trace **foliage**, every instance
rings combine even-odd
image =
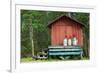
[[[34,44],[35,50],[34,48],[35,52],[35,55],[38,54],[36,53],[43,49],[45,49],[49,46],[47,45],[50,45],[50,38],[49,29],[47,27],[48,23],[53,20],[62,15],[68,15],[68,12],[60,12],[48,11],[44,11],[28,10],[21,10],[21,57],[28,57],[32,55],[32,51],[30,39],[30,34],[29,36],[30,31],[29,27],[30,19],[31,17],[32,20],[33,36],[34,34],[33,38]],[[84,32],[85,34],[86,39],[89,40],[89,14],[87,13],[77,13],[73,12],[72,14],[70,11],[72,18],[73,18],[81,22],[88,27],[83,29],[86,31]],[[88,45],[85,45],[86,47],[85,46],[86,50],[89,44],[90,43],[88,43],[87,43]]]

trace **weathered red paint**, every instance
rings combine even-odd
[[[50,24],[48,25],[50,25],[51,33],[51,45],[62,45],[63,43],[64,38],[67,34],[67,38],[72,37],[73,37],[73,34],[76,34],[76,38],[78,39],[78,45],[82,46],[83,44],[83,36],[82,29],[82,25],[79,24],[81,23],[78,23],[66,17],[62,17],[57,20]]]

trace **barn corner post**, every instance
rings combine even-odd
[[[32,52],[32,56],[34,56],[34,42],[33,37],[33,33],[32,20],[32,16],[30,16],[29,21],[29,28],[30,40]]]

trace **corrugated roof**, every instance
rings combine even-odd
[[[61,16],[50,22],[50,23],[46,26],[51,27],[51,25],[60,19],[64,17],[69,19],[85,27],[86,27],[84,24],[68,16],[64,15]]]

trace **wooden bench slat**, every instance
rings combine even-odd
[[[80,55],[82,53],[80,52],[56,52],[54,53],[50,52],[49,55]]]
[[[49,51],[81,51],[81,49],[49,49]]]
[[[67,47],[61,46],[50,46],[47,48],[57,48],[55,49],[60,48],[66,48],[64,49],[69,48],[81,48],[78,46],[65,46]]]

